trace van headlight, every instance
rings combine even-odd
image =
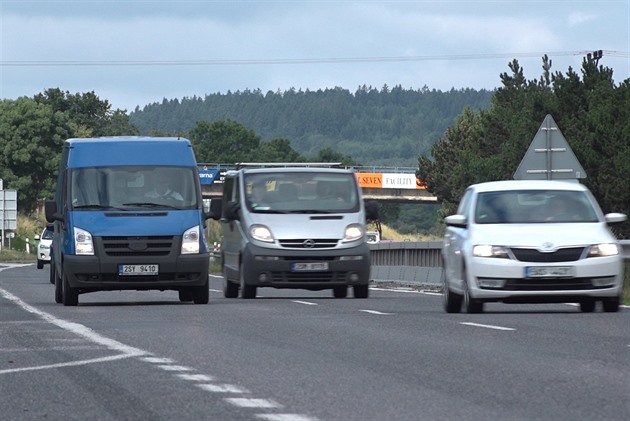
[[[200,237],[199,233],[200,231],[199,226],[195,226],[185,231],[182,238],[181,254],[198,254],[200,249]]]
[[[619,254],[619,248],[617,244],[611,243],[605,243],[601,244],[598,244],[590,246],[587,257],[599,257],[614,256]]]
[[[264,225],[259,224],[255,224],[250,227],[250,234],[253,239],[265,242],[273,242],[274,240],[273,236],[270,229]]]
[[[91,233],[83,229],[76,227],[74,229],[74,243],[76,255],[94,255],[94,250],[93,241]]]
[[[343,241],[346,242],[355,241],[363,238],[364,234],[364,229],[362,225],[358,224],[351,224],[346,227],[344,234]]]

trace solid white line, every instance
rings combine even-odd
[[[319,304],[311,302],[305,301],[297,300],[293,300],[291,301],[299,304],[312,305],[317,305]]]
[[[26,367],[20,368],[0,370],[0,375],[9,373],[33,371],[58,368],[63,367],[79,366],[97,363],[107,362],[124,359],[135,357],[136,355],[126,354],[112,356],[92,359],[72,361],[63,363],[59,363],[47,365]]]
[[[358,310],[361,312],[370,313],[368,314],[383,315],[395,315],[395,313],[389,313],[381,312],[373,310]]]
[[[166,371],[192,371],[193,369],[191,368],[179,365],[158,365],[158,367]]]
[[[271,400],[266,399],[244,398],[225,398],[225,401],[239,407],[246,408],[279,408],[283,406]]]
[[[469,322],[462,322],[459,324],[477,327],[487,328],[490,329],[506,331],[514,331],[517,329],[493,325],[488,325]]]
[[[46,321],[63,329],[83,337],[92,342],[102,345],[111,350],[125,354],[127,356],[141,356],[151,354],[144,350],[124,344],[115,340],[108,338],[97,333],[91,329],[81,324],[59,319],[48,313],[42,311],[26,303],[16,296],[1,288],[0,289],[0,295],[6,299],[11,301],[26,311],[36,315]]]

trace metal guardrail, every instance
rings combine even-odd
[[[370,245],[372,263],[371,272],[371,280],[384,282],[393,281],[412,284],[418,284],[436,286],[441,283],[442,267],[440,253],[442,241],[419,242],[383,242]],[[621,240],[622,253],[627,264],[630,265],[630,240]]]

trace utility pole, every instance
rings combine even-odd
[[[595,63],[597,67],[599,63],[599,61],[603,56],[603,51],[601,50],[597,50],[587,54],[587,58],[589,61],[594,60],[595,60]]]

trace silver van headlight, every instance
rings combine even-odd
[[[364,229],[362,225],[358,224],[350,224],[345,229],[343,241],[348,242],[355,241],[363,238],[364,234]]]
[[[274,240],[273,234],[272,234],[270,229],[266,225],[256,224],[250,227],[250,234],[253,239],[265,242],[273,242]]]
[[[86,230],[76,227],[74,229],[74,243],[76,255],[94,255],[94,250],[93,241],[91,233]]]
[[[182,238],[181,250],[181,254],[198,254],[200,250],[200,243],[199,239],[200,237],[199,233],[200,231],[199,226],[195,226],[185,231]]]

